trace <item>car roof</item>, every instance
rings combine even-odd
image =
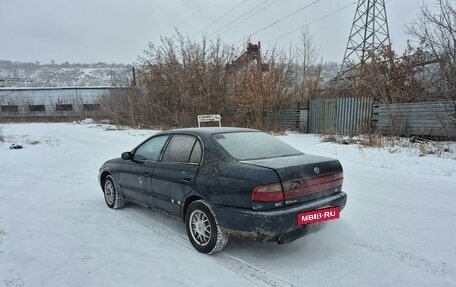
[[[231,127],[203,127],[199,128],[186,128],[176,129],[165,131],[163,131],[167,133],[182,132],[193,133],[197,135],[203,135],[205,136],[218,133],[239,132],[259,132],[259,130],[251,129],[247,128]]]

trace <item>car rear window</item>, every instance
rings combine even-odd
[[[226,133],[214,134],[213,137],[230,155],[239,160],[250,160],[299,155],[302,153],[271,135],[261,132],[233,132],[231,133]]]

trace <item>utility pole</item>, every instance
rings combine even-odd
[[[364,64],[368,60],[370,52],[377,52],[386,46],[390,45],[390,39],[385,4],[385,0],[358,0],[357,8],[355,14],[350,34],[338,78],[347,76],[353,68]]]
[[[132,67],[132,86],[136,86],[136,74],[135,67]]]
[[[111,86],[114,86],[114,79],[115,73],[113,69],[112,68],[109,72],[109,73],[111,80]]]

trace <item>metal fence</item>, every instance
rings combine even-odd
[[[438,102],[426,102],[410,103],[388,104],[375,104],[373,107],[373,122],[378,131],[383,134],[408,136],[412,135],[429,136],[456,137],[456,101],[440,101]]]
[[[278,112],[271,112],[267,113],[266,118],[266,127],[270,129],[289,129],[298,131],[304,133],[308,133],[308,109],[296,109],[294,110],[286,110]]]
[[[373,102],[371,98],[337,98],[335,99],[325,99],[311,100],[309,104],[309,121],[308,129],[309,133],[313,133],[322,134],[326,133],[345,134],[357,134],[369,131],[371,126],[372,106]]]
[[[334,99],[325,99],[311,100],[308,109],[287,110],[279,112],[269,112],[266,117],[266,127],[270,129],[292,129],[304,133],[329,134],[347,134],[354,135],[371,132],[375,130],[385,135],[398,135],[405,136],[416,135],[425,136],[456,137],[456,101],[450,101],[407,103],[383,104],[374,103],[371,98],[336,98]]]

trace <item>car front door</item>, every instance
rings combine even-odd
[[[155,206],[151,192],[151,181],[155,165],[160,156],[164,146],[169,136],[167,135],[161,135],[152,138],[146,141],[136,148],[132,153],[132,159],[125,161],[122,167],[120,178],[120,185],[123,193],[127,197],[151,206]]]
[[[152,188],[154,195],[154,199],[157,207],[180,217],[181,205],[184,197],[192,191],[197,173],[202,154],[202,146],[199,140],[194,135],[180,134],[174,134],[170,140],[164,152],[161,160],[156,163],[153,174],[152,183]]]

